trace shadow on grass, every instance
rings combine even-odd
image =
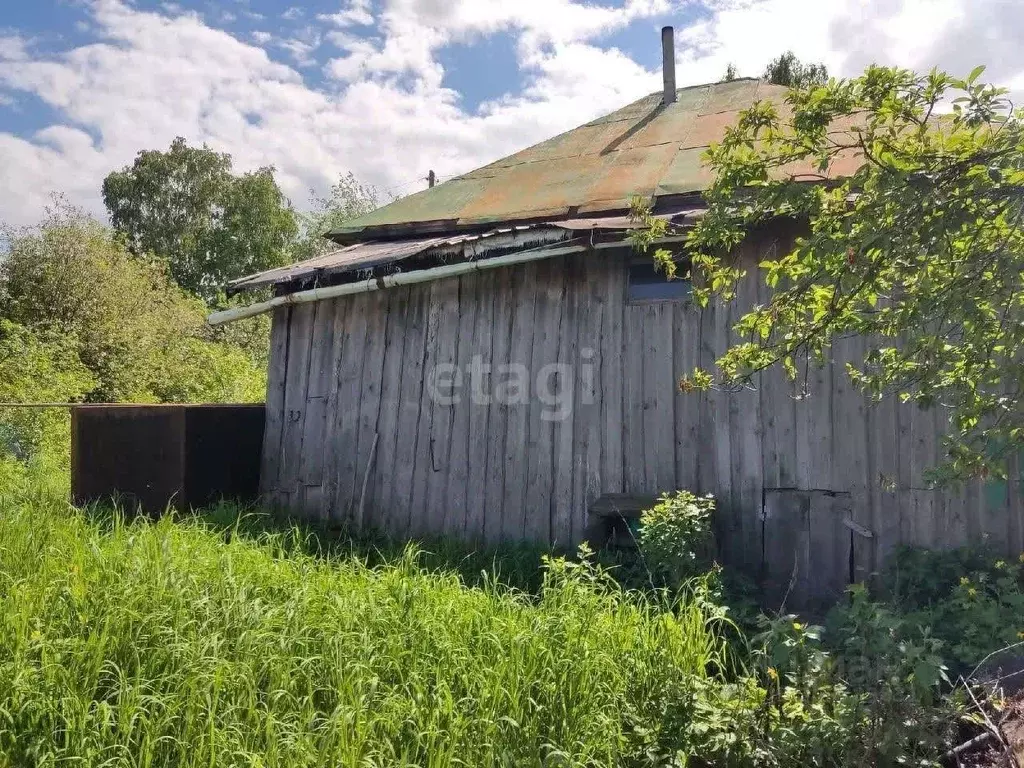
[[[351,526],[333,521],[310,521],[287,517],[261,508],[226,501],[186,513],[169,511],[177,520],[197,522],[223,535],[227,541],[239,537],[257,544],[272,545],[284,552],[336,560],[357,559],[370,567],[383,566],[401,560],[412,546],[416,549],[418,565],[427,571],[455,573],[469,587],[498,583],[509,588],[535,594],[539,592],[543,578],[543,558],[548,555],[571,554],[530,543],[508,544],[489,546],[450,538],[432,537],[401,539],[373,530],[358,530]],[[142,513],[128,513],[129,505],[108,504],[90,506],[85,512],[92,520],[101,524],[111,524],[116,517],[128,519]]]
[[[456,574],[467,587],[497,585],[534,595],[540,594],[545,572],[544,558],[550,556],[577,559],[578,551],[548,547],[527,542],[488,545],[447,537],[400,538],[372,529],[359,529],[338,521],[311,521],[287,516],[255,506],[225,501],[188,512],[168,511],[177,520],[195,522],[219,533],[228,542],[237,536],[258,545],[271,546],[285,554],[300,554],[339,561],[356,559],[370,567],[385,566],[406,558],[410,548],[415,548],[417,564],[425,571]],[[658,591],[646,566],[636,550],[611,548],[592,553],[589,557],[609,573],[626,589],[651,594]],[[722,599],[732,604],[736,617],[749,617],[753,606],[752,587],[740,574],[719,568],[718,577],[724,590]],[[91,505],[84,511],[95,522],[108,526],[117,518],[129,519],[139,515],[154,518],[139,511],[129,514],[130,504]]]

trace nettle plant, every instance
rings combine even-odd
[[[744,340],[723,353],[713,370],[692,370],[680,383],[684,389],[743,386],[760,370],[780,363],[794,379],[810,364],[825,360],[835,340],[857,334],[867,339],[864,363],[847,369],[854,382],[875,398],[889,393],[924,406],[945,406],[950,414],[946,476],[1004,475],[1008,460],[1024,443],[1021,383],[1024,379],[1024,232],[1021,227],[1024,186],[1024,137],[1021,115],[1005,97],[1005,90],[980,82],[981,66],[963,80],[935,70],[926,75],[873,65],[860,77],[790,90],[785,105],[757,102],[705,155],[716,179],[705,194],[708,210],[691,235],[688,246],[697,300],[704,305],[714,298],[731,299],[743,271],[730,256],[752,228],[784,217],[802,224],[801,235],[758,264],[771,297],[745,314],[735,326]],[[641,212],[648,225],[636,238],[641,246],[654,242],[663,225]],[[830,178],[829,169],[837,159],[856,170],[843,178]],[[655,258],[671,275],[675,267],[670,254],[660,250]],[[793,173],[812,164],[818,174]]]

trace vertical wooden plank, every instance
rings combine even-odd
[[[727,513],[724,508],[724,501],[719,493],[718,476],[718,446],[716,439],[717,410],[720,398],[718,393],[712,390],[701,394],[699,401],[698,430],[700,451],[697,468],[698,476],[698,487],[701,493],[715,495],[717,511],[716,520],[716,533],[723,534],[724,529],[723,522]],[[711,303],[706,307],[697,309],[699,325],[699,336],[696,349],[697,365],[705,371],[713,371],[715,358],[714,347],[718,322],[716,316],[718,309],[717,303]],[[722,538],[719,538],[719,549],[724,553]]]
[[[759,380],[759,406],[762,422],[761,448],[762,452],[762,480],[764,488],[794,487],[790,484],[784,484],[782,480],[784,465],[791,463],[793,457],[783,455],[793,449],[785,444],[790,401],[785,373],[781,363],[777,363],[761,373]],[[755,289],[758,304],[765,305],[770,301],[770,290],[758,273],[755,278]]]
[[[623,429],[624,422],[623,399],[623,380],[624,324],[626,277],[625,258],[621,252],[614,252],[605,257],[606,283],[607,292],[603,310],[601,348],[601,367],[602,455],[601,490],[606,493],[620,493],[624,491]]]
[[[963,543],[966,533],[966,525],[960,513],[960,489],[953,486],[937,485],[933,494],[933,525],[935,546],[945,549],[954,548]],[[932,469],[936,468],[946,460],[944,439],[948,425],[948,411],[944,406],[937,404],[929,409],[933,433],[932,442],[933,446]]]
[[[649,492],[658,493],[674,490],[675,482],[675,381],[673,359],[672,302],[660,302],[646,307],[644,322],[643,403],[645,485]]]
[[[440,349],[445,301],[450,298],[451,280],[428,282],[420,286],[427,306],[424,343],[421,358],[418,423],[416,428],[413,477],[409,507],[408,532],[411,537],[419,537],[433,532],[432,528],[440,523],[433,518],[433,512],[428,505],[428,487],[436,474],[440,474],[441,470],[435,450],[434,416],[444,417],[434,403],[430,390],[431,385],[430,378],[434,375]]]
[[[357,459],[361,393],[365,343],[367,328],[367,294],[358,294],[346,298],[348,305],[342,320],[345,324],[338,376],[334,431],[338,459],[336,463],[336,482],[333,502],[332,517],[337,520],[351,521],[361,482]]]
[[[537,385],[531,391],[528,408],[528,428],[529,440],[526,453],[522,460],[526,463],[525,481],[527,485],[525,504],[524,535],[529,541],[546,542],[551,539],[551,515],[555,500],[553,472],[555,422],[558,417],[557,404],[564,382],[559,381],[560,326],[564,319],[567,263],[565,257],[542,262],[537,265],[537,292],[534,319],[532,354],[529,366],[531,384]]]
[[[868,446],[866,400],[848,375],[847,365],[860,366],[864,357],[864,342],[862,338],[838,339],[832,351],[835,362],[833,373],[834,446],[833,489],[849,493],[851,502],[849,512],[852,521],[864,529],[872,530],[874,515],[872,509],[874,498],[870,492],[867,459]],[[864,581],[875,569],[874,539],[858,535],[853,537],[854,577],[856,581]]]
[[[798,455],[797,442],[797,413],[796,386],[789,378],[780,362],[762,373],[759,388],[761,392],[760,405],[764,431],[762,435],[763,476],[762,481],[765,488],[803,488],[797,475],[798,456],[806,455],[806,444]],[[762,239],[756,258],[758,264],[763,260],[779,258],[780,252],[789,250],[791,244],[788,232],[780,238],[774,237]],[[760,270],[751,265],[751,270],[758,272],[754,278],[756,301],[767,306],[771,300],[772,289],[767,285]]]
[[[320,519],[324,513],[322,488],[324,484],[323,462],[324,454],[324,440],[327,433],[325,422],[328,410],[328,400],[333,391],[333,373],[331,366],[333,355],[333,302],[323,301],[312,304],[314,309],[309,379],[302,443],[302,481],[304,488],[303,517],[307,519]]]
[[[768,609],[781,613],[792,610],[802,595],[806,594],[810,577],[811,548],[810,535],[810,497],[808,493],[789,490],[769,490],[765,492],[763,507],[764,535],[762,597]]]
[[[550,504],[549,542],[561,546],[569,545],[572,535],[573,499],[575,477],[584,470],[574,454],[575,421],[578,417],[576,395],[576,375],[580,365],[577,346],[577,330],[583,286],[581,282],[582,266],[576,257],[557,258],[555,266],[562,273],[565,286],[559,319],[557,360],[562,367],[558,374],[559,417],[554,422],[552,466],[553,480],[553,494]]]
[[[673,303],[672,308],[673,360],[674,366],[673,384],[675,403],[675,450],[676,468],[675,487],[696,492],[699,487],[700,462],[705,449],[700,438],[700,418],[703,407],[703,393],[683,392],[678,385],[680,378],[691,373],[699,364],[699,351],[701,323],[699,310],[693,301]]]
[[[777,366],[773,373],[775,377],[771,400],[773,413],[778,477],[778,487],[798,487],[797,465],[798,461],[797,440],[797,402],[794,398],[794,384],[787,376],[781,366]]]
[[[383,530],[393,531],[396,524],[397,490],[396,486],[399,421],[405,357],[405,339],[411,288],[399,287],[380,292],[387,298],[387,323],[385,337],[378,429],[380,436],[375,475],[376,479],[374,495],[378,506],[374,518],[375,525]]]
[[[727,563],[742,565],[742,542],[736,506],[739,502],[738,493],[732,483],[732,458],[733,454],[731,428],[732,395],[722,390],[715,390],[709,398],[708,428],[710,432],[714,451],[714,492],[718,507],[718,527],[719,546]],[[728,348],[731,330],[731,305],[720,301],[715,305],[711,319],[712,329],[705,354],[710,370],[714,370],[714,361]]]
[[[424,388],[424,361],[426,352],[428,313],[430,309],[430,284],[411,285],[404,343],[404,358],[400,398],[395,469],[393,482],[396,486],[394,495],[391,530],[399,536],[410,533],[411,521],[421,510],[414,493],[414,480],[420,453],[418,440],[422,439],[426,442],[429,437],[420,433]]]
[[[815,410],[814,377],[813,373],[815,365],[810,359],[797,360],[797,376],[790,384],[792,397],[794,404],[794,415],[796,460],[794,469],[795,487],[806,490],[814,488],[814,459],[812,454],[817,447],[814,443],[815,432],[814,427]]]
[[[917,513],[913,492],[916,478],[914,456],[914,423],[913,416],[916,406],[912,403],[900,403],[896,405],[897,429],[897,482],[898,504],[901,510],[900,521],[900,544],[909,545],[917,545],[917,528],[915,524]]]
[[[480,539],[480,531],[477,526],[478,515],[470,522],[470,511],[480,507],[483,496],[483,475],[485,471],[486,450],[484,441],[478,438],[477,445],[471,445],[472,426],[480,427],[480,418],[473,424],[473,415],[482,407],[473,405],[472,391],[473,381],[472,359],[478,335],[480,296],[479,292],[486,272],[460,276],[458,291],[458,344],[453,362],[456,372],[451,395],[454,399],[448,469],[446,476],[447,513],[444,523],[444,533],[472,540]],[[470,489],[472,475],[476,488]],[[484,300],[490,301],[492,297],[487,293]]]
[[[266,415],[260,484],[260,493],[272,506],[275,502],[274,493],[278,488],[282,456],[282,442],[285,420],[285,392],[287,376],[287,363],[290,329],[291,307],[279,307],[274,310],[271,328],[270,349],[266,403]]]
[[[492,345],[483,364],[489,367],[489,374],[479,393],[479,407],[487,410],[487,453],[484,503],[481,510],[484,541],[493,545],[502,539],[502,516],[506,463],[505,444],[509,410],[507,404],[496,400],[494,396],[499,384],[503,385],[503,367],[507,365],[510,358],[516,311],[517,287],[523,279],[523,273],[519,268],[493,270],[492,331],[490,335]],[[481,345],[487,336],[481,335]]]
[[[538,302],[538,281],[540,273],[540,262],[532,262],[517,268],[514,283],[513,316],[509,368],[504,374],[499,373],[496,394],[507,406],[507,418],[505,448],[505,471],[502,507],[502,540],[509,542],[522,540],[525,535],[527,492],[527,456],[530,449],[529,418],[532,378],[537,373],[531,369],[534,335],[536,327],[535,308]]]
[[[645,305],[633,305],[626,303],[623,320],[622,387],[623,401],[622,448],[625,488],[626,493],[649,493],[656,490],[647,486],[647,475],[645,467],[644,440],[644,358],[645,354],[644,339],[646,311]]]
[[[778,407],[785,385],[780,379],[782,372],[780,366],[776,365],[762,372],[759,378],[758,388],[759,406],[762,420],[761,441],[762,466],[761,471],[764,488],[777,488],[784,487],[781,482],[780,444],[779,435],[780,421],[784,419],[784,415]]]
[[[871,528],[877,539],[875,546],[875,569],[883,569],[901,542],[901,508],[898,490],[899,474],[899,424],[896,399],[892,395],[870,402],[867,411],[869,426],[869,472],[871,485],[873,518]]]
[[[730,406],[731,428],[735,461],[732,474],[734,486],[733,503],[737,504],[736,488],[739,493],[737,515],[742,537],[742,563],[748,572],[755,572],[760,562],[762,550],[762,525],[761,521],[763,465],[762,446],[762,415],[760,407],[760,379],[756,378],[753,382],[732,397]],[[742,250],[743,265],[747,270],[738,287],[737,304],[734,316],[734,322],[751,310],[757,303],[757,260],[756,243]]]
[[[833,437],[834,417],[832,408],[833,404],[833,362],[830,356],[822,365],[812,364],[810,374],[811,388],[810,409],[812,421],[809,436],[811,442],[810,459],[811,476],[810,487],[814,489],[831,490],[833,481],[833,464],[834,446]]]
[[[914,478],[915,488],[920,489],[915,495],[916,506],[915,513],[919,546],[934,547],[939,546],[939,538],[936,529],[936,493],[931,482],[928,478],[928,472],[936,466],[936,436],[934,426],[934,415],[931,408],[921,408],[914,405]]]
[[[840,599],[849,581],[849,564],[853,533],[843,523],[844,517],[849,514],[850,497],[846,496],[836,496],[823,492],[811,492],[810,497],[810,562],[807,599],[803,603],[814,610],[824,611]]]
[[[1002,480],[994,479],[989,479],[984,482],[981,492],[982,498],[982,523],[984,543],[994,551],[1003,551],[1007,549],[1009,541],[1007,512],[1009,499],[1009,490],[1008,483]]]
[[[967,546],[977,533],[976,520],[971,518],[972,496],[969,482],[961,482],[941,489],[937,505],[938,528],[942,533],[943,547],[956,548]],[[936,435],[936,450],[937,462],[942,463],[947,459],[945,440],[949,430],[949,420],[950,412],[944,405],[934,408]]]
[[[341,448],[338,442],[339,408],[338,400],[341,364],[344,353],[348,311],[351,304],[345,297],[330,301],[330,321],[332,325],[332,353],[330,365],[330,380],[325,417],[326,431],[323,452],[324,475],[325,485],[322,504],[324,517],[328,519],[341,519],[337,512],[338,476],[341,457]]]
[[[577,328],[577,358],[575,368],[575,389],[573,410],[574,448],[574,475],[573,508],[570,523],[570,544],[575,547],[585,538],[588,508],[601,494],[602,481],[601,468],[602,446],[602,401],[600,387],[603,358],[601,340],[604,327],[605,304],[607,300],[607,267],[601,256],[594,254],[577,255],[579,280],[575,288],[580,294]]]
[[[378,515],[379,501],[375,494],[376,484],[375,480],[383,435],[378,432],[378,420],[380,415],[388,318],[389,295],[386,289],[367,294],[364,306],[367,319],[363,358],[359,406],[353,498],[353,509],[357,525],[375,527]],[[366,482],[366,498],[363,498],[364,478]],[[361,505],[363,518],[358,519]]]
[[[467,377],[462,391],[467,403],[468,423],[467,447],[468,475],[466,490],[466,514],[465,535],[469,540],[482,542],[485,538],[486,492],[488,481],[489,440],[488,425],[491,407],[489,403],[492,382],[491,359],[494,333],[499,332],[495,326],[494,305],[498,302],[496,272],[507,273],[507,269],[480,272],[470,279],[476,288],[472,301],[474,314],[473,331],[468,357],[465,361],[460,350],[460,365]]]
[[[279,489],[289,495],[289,506],[293,507],[296,501],[301,505],[301,473],[303,425],[305,415],[315,304],[301,304],[292,309],[292,326],[287,367],[288,379],[285,390],[285,421],[282,445],[282,459]],[[292,508],[291,512],[297,512],[298,508]]]
[[[963,492],[962,511],[964,517],[967,541],[967,545],[976,546],[982,544],[983,538],[982,520],[983,516],[982,510],[983,498],[982,485],[976,478],[965,483]]]
[[[460,280],[455,277],[431,282],[432,314],[436,314],[436,326],[431,326],[434,335],[430,347],[431,351],[424,373],[427,385],[424,405],[430,412],[426,452],[422,453],[426,477],[424,493],[416,499],[422,507],[423,530],[430,535],[438,535],[455,527],[452,522],[448,495],[448,474],[452,468],[450,462],[452,430],[455,412],[453,387],[448,384],[454,381],[452,371],[456,358],[461,330],[459,293]],[[457,529],[461,531],[462,523],[460,519]]]

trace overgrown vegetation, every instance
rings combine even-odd
[[[1021,559],[1011,560],[973,548],[942,552],[905,548],[899,552],[869,591],[866,587],[854,587],[852,603],[834,611],[830,619],[833,636],[845,636],[859,633],[855,620],[859,606],[872,598],[878,602],[887,626],[887,633],[901,640],[909,640],[927,627],[928,636],[941,645],[939,652],[950,668],[952,677],[969,676],[990,653],[1019,645],[1024,638],[1024,564]]]
[[[0,750],[10,764],[229,765],[604,765],[618,763],[629,745],[623,719],[628,708],[672,679],[701,680],[725,664],[726,651],[716,631],[716,611],[695,594],[672,613],[624,592],[600,568],[552,559],[536,597],[491,582],[469,589],[453,573],[423,570],[413,548],[397,561],[373,569],[353,558],[321,558],[303,552],[280,535],[245,536],[211,528],[198,520],[135,521],[91,516],[38,498],[32,502],[7,499],[0,524]]]
[[[786,51],[767,64],[762,78],[771,83],[792,88],[804,88],[825,85],[829,79],[828,71],[825,65],[820,63],[805,63],[800,61],[792,51]]]
[[[214,329],[204,322],[208,310],[230,303],[221,290],[226,279],[320,253],[325,230],[376,205],[376,193],[349,175],[331,189],[329,198],[313,199],[314,211],[306,216],[295,211],[281,193],[269,168],[242,175],[233,174],[230,156],[205,148],[191,148],[178,138],[167,151],[142,151],[132,166],[107,176],[103,189],[114,227],[110,228],[58,197],[39,225],[17,229],[0,226],[0,481],[24,474],[29,464],[50,466],[47,483],[60,478],[69,456],[69,416],[66,411],[13,408],[9,404],[85,402],[159,403],[176,402],[256,402],[264,398],[269,346],[269,316],[259,316]]]
[[[758,632],[744,634],[723,603],[719,572],[703,562],[710,535],[710,502],[685,493],[665,498],[649,518],[652,532],[639,538],[658,574],[657,553],[693,553],[692,568],[670,574],[655,588],[629,589],[585,552],[578,558],[545,557],[526,549],[501,561],[453,544],[427,551],[295,528],[281,529],[271,518],[224,506],[203,515],[132,520],[106,509],[75,510],[33,479],[4,487],[0,504],[0,761],[9,764],[205,765],[366,765],[883,766],[935,764],[948,746],[972,733],[958,689],[945,679],[943,640],[859,590],[830,620],[827,632],[790,616],[761,617]]]
[[[761,78],[767,82],[777,85],[789,87],[805,87],[813,85],[823,85],[828,82],[829,77],[826,65],[819,63],[805,63],[800,61],[792,51],[786,51],[767,64]],[[729,62],[721,82],[731,82],[739,76],[735,63]]]

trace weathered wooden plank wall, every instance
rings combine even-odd
[[[863,340],[841,341],[829,366],[808,368],[805,381],[790,382],[777,371],[764,375],[756,387],[733,393],[683,394],[676,386],[679,375],[699,364],[708,366],[735,338],[730,328],[746,306],[766,299],[753,269],[732,304],[699,310],[690,302],[630,304],[625,300],[628,253],[596,251],[425,284],[279,309],[274,316],[262,487],[269,501],[311,518],[350,520],[363,508],[366,523],[402,535],[446,534],[490,542],[528,538],[572,546],[585,535],[587,506],[603,493],[652,493],[686,487],[717,496],[722,553],[730,560],[777,573],[762,558],[779,547],[804,548],[803,567],[830,561],[835,569],[816,580],[829,586],[872,573],[899,543],[944,547],[981,540],[1015,555],[1024,544],[1024,527],[1017,485],[974,485],[960,491],[929,490],[923,472],[940,459],[943,413],[891,402],[869,403],[850,385],[844,366],[863,355]],[[740,255],[752,263],[774,245],[769,237],[745,245]]]

